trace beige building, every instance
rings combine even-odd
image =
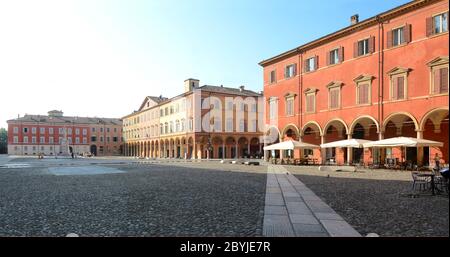
[[[241,158],[246,157],[253,158],[260,157],[262,153],[262,145],[260,141],[261,134],[259,127],[262,122],[263,103],[261,94],[245,89],[242,85],[239,89],[221,86],[199,85],[199,80],[193,79],[186,79],[184,85],[184,93],[170,99],[162,97],[146,97],[138,110],[129,115],[123,117],[123,128],[125,147],[125,155],[154,158],[182,158],[193,159],[216,158]]]

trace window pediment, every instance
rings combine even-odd
[[[268,100],[270,102],[278,100],[278,97],[269,97]]]
[[[358,83],[361,82],[370,81],[374,79],[375,77],[371,75],[363,74],[360,75],[354,79],[354,82]]]
[[[304,90],[304,93],[307,94],[315,93],[319,90],[316,88],[306,88],[308,89]]]
[[[343,83],[342,81],[333,81],[326,85],[326,86],[328,89],[338,87],[342,87]]]
[[[447,56],[442,56],[435,58],[426,64],[430,67],[443,64],[448,64],[449,62],[449,57]]]
[[[391,76],[394,75],[407,73],[411,71],[413,69],[401,67],[396,67],[387,72],[387,74]]]
[[[284,97],[287,98],[293,98],[298,95],[292,92],[289,92],[285,94]]]

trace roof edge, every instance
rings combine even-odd
[[[267,66],[278,60],[288,57],[294,54],[308,49],[314,47],[327,43],[327,41],[335,39],[343,36],[347,33],[351,33],[360,29],[368,27],[382,20],[395,16],[401,15],[405,11],[411,9],[417,9],[430,4],[441,1],[442,0],[414,0],[381,13],[366,19],[357,23],[343,28],[339,30],[304,44],[275,56],[257,63],[263,67]]]

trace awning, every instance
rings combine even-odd
[[[303,142],[296,141],[292,140],[288,140],[288,141],[281,142],[276,144],[272,144],[272,145],[264,147],[264,150],[290,150],[304,148],[320,148],[320,146]]]
[[[393,138],[385,139],[377,141],[370,142],[363,145],[365,147],[428,147],[442,147],[444,143],[440,142],[423,139],[420,139],[408,137],[395,137]]]
[[[363,146],[363,144],[372,142],[374,141],[359,139],[347,139],[345,140],[335,141],[333,142],[322,144],[319,146],[322,148],[344,147],[362,148]]]

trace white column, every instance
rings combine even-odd
[[[167,145],[164,141],[163,146],[164,144],[164,149],[163,156],[164,158],[167,157]]]
[[[326,150],[325,148],[321,148],[320,150],[321,152],[322,160],[322,164],[325,164],[326,160]],[[321,144],[324,144],[325,142],[324,135],[319,136],[321,137]]]
[[[424,148],[422,147],[417,147],[417,157],[416,155],[417,161],[417,165],[423,165],[424,152]],[[417,130],[417,139],[423,139],[423,131]]]
[[[347,147],[347,164],[351,164],[353,160],[353,148],[349,147]],[[347,136],[348,139],[351,139],[352,137],[351,133],[350,135],[349,133]]]
[[[225,159],[225,143],[223,140],[222,147],[222,159]]]
[[[269,155],[267,150],[264,150],[264,160],[267,161],[269,160]],[[267,144],[265,137],[263,141],[264,146],[263,148],[263,150],[265,146],[266,148]]]
[[[250,141],[248,141],[247,150],[247,154],[250,155],[250,145],[251,147]]]

